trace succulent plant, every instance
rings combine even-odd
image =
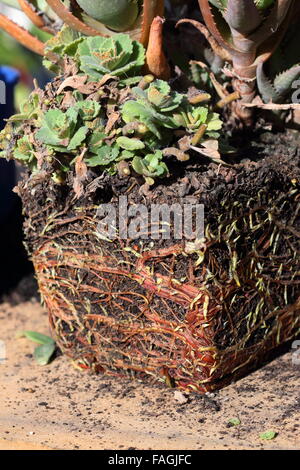
[[[65,113],[59,109],[52,109],[46,112],[42,119],[41,126],[36,135],[37,140],[44,144],[51,149],[57,152],[70,152],[77,149],[85,139],[89,128],[85,125],[82,125],[79,119],[79,111],[74,107],[68,109],[66,113]]]
[[[145,52],[143,46],[136,41],[132,41],[128,35],[124,34],[120,34],[111,38],[95,37],[91,37],[86,40],[81,42],[78,46],[78,54],[80,70],[87,74],[90,80],[99,80],[106,74],[126,78],[139,72],[145,61]]]
[[[48,46],[52,51],[61,49],[60,41],[67,39],[63,46],[69,53],[60,64],[62,74],[57,80],[57,84],[48,84],[44,92],[38,89],[34,90],[27,104],[22,107],[20,114],[10,118],[7,127],[0,135],[1,156],[17,159],[33,171],[48,168],[56,182],[64,181],[63,174],[74,170],[78,156],[82,155],[83,164],[100,172],[118,173],[122,176],[128,176],[133,172],[144,177],[148,184],[153,184],[155,179],[168,175],[167,159],[171,156],[183,161],[188,159],[188,150],[208,138],[217,139],[222,125],[219,115],[210,111],[208,105],[192,104],[188,95],[173,91],[166,81],[156,79],[150,74],[138,78],[138,87],[128,81],[128,76],[138,72],[145,62],[145,51],[142,45],[121,33],[109,39],[100,37],[91,38],[71,33],[66,27],[56,40],[51,39]],[[78,71],[78,75],[64,77],[64,69],[70,67]],[[88,77],[90,81],[83,85],[83,93],[80,92],[81,85]],[[179,131],[178,137],[173,133],[174,129]],[[183,151],[181,140],[185,138]]]
[[[167,176],[169,172],[167,166],[163,160],[163,154],[161,151],[157,151],[152,154],[148,154],[142,158],[137,156],[134,157],[132,161],[132,166],[136,173],[144,176],[146,181],[150,185],[154,183],[154,178]]]
[[[282,103],[287,93],[291,91],[293,84],[300,76],[300,64],[296,65],[285,71],[277,75],[272,83],[269,78],[265,74],[263,68],[263,63],[260,63],[257,68],[257,84],[260,95],[265,103],[271,102],[274,103]]]
[[[26,135],[18,140],[14,153],[14,158],[21,163],[24,164],[29,167],[31,171],[32,171],[36,169],[36,163],[35,150],[33,145],[29,140],[29,139]]]
[[[161,80],[155,80],[146,91],[138,87],[131,89],[135,99],[127,101],[122,108],[122,116],[124,121],[128,123],[137,121],[142,123],[155,135],[157,139],[162,139],[162,131],[166,129],[175,129],[184,128],[190,133],[196,132],[201,124],[206,124],[209,128],[209,123],[212,116],[208,111],[207,107],[191,105],[183,94],[171,90],[170,86],[165,82]],[[222,123],[219,118],[219,115],[215,114],[217,124],[215,130],[222,128]]]
[[[251,111],[245,108],[242,103],[251,103],[257,93],[256,84],[256,77],[261,78],[262,65],[270,58],[282,40],[293,19],[297,6],[295,0],[199,0],[200,7],[206,26],[195,21],[191,20],[192,24],[202,32],[208,40],[215,54],[228,63],[232,64],[231,68],[226,70],[227,75],[231,77],[233,86],[240,96],[240,100],[235,108],[236,114],[241,118],[249,122]],[[281,83],[289,79],[295,72],[295,68],[291,74],[287,74],[280,79]],[[262,91],[262,83],[260,79],[259,90]]]
[[[22,10],[36,27],[53,35],[59,32],[63,25],[67,25],[74,31],[86,36],[100,36],[109,38],[121,32],[128,33],[131,38],[139,42],[145,46],[149,43],[146,65],[149,71],[158,77],[167,78],[168,69],[162,47],[162,34],[163,22],[157,19],[164,14],[164,0],[47,0],[1,0],[0,2]],[[63,54],[72,55],[72,49],[75,40],[63,34],[66,41],[65,47],[59,40],[59,48],[55,39],[46,48],[45,44],[24,29],[2,14],[0,14],[0,27],[28,48],[52,61],[61,59]]]

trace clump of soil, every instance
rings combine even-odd
[[[171,177],[145,192],[134,178],[89,174],[83,197],[77,200],[68,188],[54,185],[51,179],[29,180],[19,187],[26,214],[25,230],[28,249],[32,254],[41,292],[50,313],[51,325],[61,348],[82,367],[117,375],[153,379],[186,389],[205,391],[215,389],[243,374],[262,360],[268,351],[299,333],[299,205],[300,155],[295,135],[275,135],[272,144],[265,144],[268,134],[243,154],[239,163],[225,165],[202,161],[196,156],[181,166],[176,163]],[[140,239],[130,240],[98,241],[96,209],[100,203],[109,202],[117,206],[118,196],[127,195],[129,204],[175,203],[203,203],[205,207],[206,241],[192,252],[186,251],[186,241]]]

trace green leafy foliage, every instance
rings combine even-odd
[[[40,106],[39,98],[37,94],[38,93],[33,92],[27,100],[23,103],[21,103],[20,108],[20,113],[16,114],[9,118],[9,122],[21,122],[25,120],[33,119],[38,120],[42,113]]]
[[[163,155],[161,151],[157,151],[153,154],[148,154],[143,158],[136,156],[133,158],[132,165],[133,168],[137,173],[146,177],[147,182],[147,178],[151,178],[150,181],[148,179],[148,182],[152,183],[152,178],[168,176],[168,169],[166,165],[163,161]]]
[[[78,46],[84,39],[78,32],[68,26],[64,25],[60,31],[57,34],[47,41],[45,49],[45,58],[43,63],[47,68],[55,73],[58,73],[60,69],[59,60],[66,56],[70,57],[74,57],[77,52]],[[50,53],[57,57],[57,61],[50,60],[49,52]]]
[[[92,153],[96,154],[89,157],[85,160],[88,166],[92,167],[101,166],[108,166],[117,159],[117,158],[119,154],[119,150],[118,148],[113,146],[104,145],[94,150],[96,151]]]
[[[155,80],[146,91],[143,90],[138,87],[133,88],[132,92],[136,99],[127,101],[123,106],[122,111],[123,120],[127,123],[137,121],[143,123],[155,136],[159,140],[163,138],[163,130],[170,129],[186,128],[189,132],[193,132],[198,129],[201,124],[208,123],[208,130],[217,130],[221,129],[222,123],[217,114],[209,114],[207,107],[190,105],[184,95],[171,90],[169,84],[161,80]]]
[[[136,41],[132,41],[128,35],[124,34],[119,34],[111,38],[99,37],[91,37],[87,38],[79,44],[77,57],[79,62],[80,70],[87,74],[91,80],[99,80],[106,74],[117,76],[123,78],[134,75],[139,72],[145,60],[145,51],[142,45]]]
[[[15,150],[14,155],[15,159],[26,164],[30,166],[35,163],[35,151],[33,146],[29,141],[28,137],[26,136],[25,136],[18,140]]]
[[[54,150],[60,152],[72,151],[77,149],[85,139],[88,131],[88,126],[78,124],[80,112],[76,107],[72,107],[65,113],[58,109],[52,109],[46,112],[42,120],[42,125],[36,136],[38,140]],[[83,112],[83,108],[81,107],[81,111]]]
[[[17,334],[17,337],[25,337],[37,343],[42,345],[45,344],[53,343],[54,341],[52,338],[46,335],[34,331],[28,330],[24,330],[26,331],[22,331]]]
[[[89,167],[101,172],[118,173],[122,176],[142,176],[148,184],[153,184],[155,179],[168,176],[167,159],[188,160],[189,145],[193,148],[206,139],[218,139],[222,123],[218,114],[211,112],[208,105],[190,104],[188,95],[174,91],[166,81],[155,80],[153,76],[136,77],[144,63],[145,55],[144,47],[124,34],[118,34],[111,38],[97,37],[83,37],[67,28],[63,28],[59,35],[47,43],[48,50],[60,56],[60,67],[68,72],[56,81],[61,91],[55,95],[52,83],[45,92],[35,89],[30,99],[22,108],[20,114],[11,118],[8,126],[0,135],[1,156],[18,160],[32,171],[44,170],[51,175],[55,184],[63,184],[67,172],[73,172],[78,180],[78,157],[82,157],[83,172],[86,176]],[[184,136],[184,151],[180,146],[180,140]],[[202,136],[193,140],[196,134]],[[170,152],[163,152],[168,146]]]

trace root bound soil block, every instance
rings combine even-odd
[[[25,228],[28,249],[32,256],[42,296],[49,312],[50,324],[59,346],[79,367],[118,376],[128,375],[143,380],[158,381],[187,390],[206,392],[216,389],[241,376],[267,359],[270,351],[300,334],[299,256],[300,224],[299,158],[297,146],[284,142],[264,151],[271,156],[233,166],[187,164],[180,175],[155,188],[145,197],[131,180],[120,180],[116,177],[101,177],[95,180],[92,174],[85,190],[85,197],[78,201],[70,188],[58,188],[50,179],[32,178],[22,183],[19,189],[24,205],[26,219]],[[97,236],[97,206],[104,202],[116,203],[120,194],[128,194],[129,204],[174,203],[186,204],[192,201],[205,204],[205,242],[194,250],[187,249],[187,241],[161,240],[124,240],[104,241]]]

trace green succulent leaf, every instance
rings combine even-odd
[[[275,2],[275,0],[255,0],[255,3],[258,9],[263,10],[268,8],[274,4]]]
[[[173,120],[175,124],[179,127],[185,127],[191,130],[197,130],[201,124],[205,124],[207,120],[208,116],[208,108],[201,106],[194,107],[190,105],[188,105],[183,108],[178,110],[173,116]]]
[[[220,117],[218,113],[209,113],[206,121],[207,127],[207,131],[217,131],[221,130],[223,123],[220,119]]]
[[[117,160],[119,161],[133,159],[135,155],[135,153],[131,151],[125,150],[123,150],[119,156]]]
[[[119,146],[120,147],[125,150],[131,151],[144,149],[145,148],[145,144],[140,140],[135,138],[130,138],[123,136],[122,137],[118,137],[116,140],[116,142]]]
[[[80,146],[82,144],[86,137],[88,130],[89,130],[88,127],[84,126],[81,126],[73,136],[70,141],[68,147],[67,145],[67,150],[70,151],[74,150]]]
[[[259,10],[263,10],[268,8],[275,3],[275,0],[254,0],[255,4]],[[211,4],[218,8],[218,9],[223,10],[227,7],[227,4],[228,0],[209,0]],[[245,0],[241,0],[243,1]]]
[[[285,94],[290,91],[292,86],[293,82],[299,78],[300,74],[300,64],[296,65],[290,69],[285,71],[278,75],[276,77],[274,81],[274,86],[276,90],[276,92],[281,96],[279,97],[284,97]]]
[[[259,91],[262,98],[265,103],[272,102],[277,102],[280,100],[280,96],[274,86],[271,82],[266,76],[263,69],[263,63],[260,63],[257,68],[257,86]]]
[[[20,104],[20,113],[14,115],[10,117],[8,121],[11,122],[15,122],[28,120],[33,119],[38,120],[41,114],[42,114],[40,104],[39,98],[38,94],[33,92],[25,102]]]
[[[96,0],[77,0],[77,2],[80,6],[89,16],[102,23],[108,27],[116,31],[125,31],[129,29],[137,19],[139,14],[139,0]]]
[[[161,151],[157,151],[153,154],[148,154],[143,158],[136,156],[132,161],[132,166],[135,171],[139,174],[145,177],[163,177],[168,175],[168,170],[167,166],[163,161],[163,155]]]
[[[19,338],[21,337],[25,337],[41,345],[50,344],[55,344],[55,341],[50,337],[46,335],[34,331],[28,330],[24,330],[26,331],[22,331],[18,332],[16,336]]]
[[[126,78],[131,74],[136,74],[144,64],[145,58],[145,51],[142,45],[136,41],[132,41],[128,35],[124,34],[118,34],[113,37],[107,38],[98,36],[86,38],[78,47],[78,54],[80,69],[89,76],[90,79],[98,80],[106,74]]]
[[[75,57],[78,49],[79,44],[84,40],[84,36],[79,33],[68,26],[64,25],[60,31],[54,36],[46,42],[45,50],[45,54],[46,58],[43,62],[46,68],[47,68],[57,74],[63,66],[59,63],[59,59],[65,56],[71,57]],[[57,61],[51,58],[51,61],[49,58],[49,52],[57,56]]]
[[[107,137],[104,131],[100,130],[95,130],[89,140],[88,145],[89,151],[92,153],[98,154],[97,153],[99,149],[103,144],[103,140]]]
[[[79,147],[85,139],[89,130],[87,126],[78,126],[79,118],[79,111],[76,107],[69,108],[66,113],[65,113],[58,109],[52,109],[46,112],[42,120],[41,127],[36,136],[41,142],[59,152],[72,151]]]
[[[101,147],[100,147],[96,155],[88,157],[84,160],[89,167],[104,166],[108,165],[117,160],[117,158],[119,154],[119,148],[112,146],[112,147],[105,145]]]
[[[164,113],[171,111],[177,108],[182,103],[183,99],[183,95],[171,90],[169,84],[165,81],[160,80],[156,80],[151,84],[147,90],[147,98],[150,103],[161,110],[160,111]]]
[[[37,363],[42,366],[47,365],[50,361],[53,354],[56,348],[56,347],[55,343],[47,343],[39,346],[35,348],[34,353],[34,357]]]
[[[95,119],[99,114],[101,109],[101,105],[97,102],[89,100],[84,100],[86,101],[79,101],[75,104],[74,108],[77,110],[79,115],[83,121],[89,121]]]
[[[18,140],[14,153],[14,158],[17,160],[26,164],[29,164],[35,160],[35,154],[34,150],[33,145],[29,142],[28,137],[24,136]]]
[[[227,5],[227,0],[209,0],[211,4],[215,6],[217,8],[221,10],[225,9]]]
[[[133,100],[129,100],[123,105],[122,110],[122,117],[125,123],[129,123],[132,122],[137,121],[141,122],[146,125],[149,130],[159,139],[161,138],[161,134],[159,130],[159,125],[157,115],[156,113],[153,113],[151,109],[147,109],[147,106],[143,104]]]
[[[18,332],[16,336],[17,338],[24,337],[33,341],[39,344],[41,346],[36,347],[33,354],[36,361],[39,365],[46,365],[49,363],[52,356],[56,348],[55,342],[52,338],[48,336],[34,331],[27,330]]]

